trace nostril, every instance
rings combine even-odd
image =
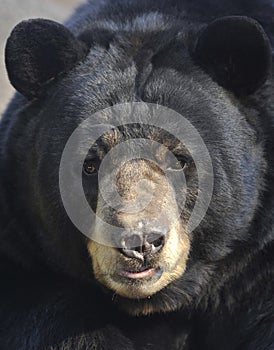
[[[162,236],[152,242],[154,246],[155,248],[156,246],[156,248],[164,245],[164,237]]]
[[[128,257],[135,258],[139,259],[143,261],[145,256],[155,254],[161,250],[165,243],[165,236],[162,232],[154,231],[147,234],[142,233],[138,234],[133,234],[129,236],[123,238],[121,242],[121,249],[119,249],[121,253]]]
[[[141,251],[141,248],[143,244],[143,240],[141,236],[136,234],[134,234],[124,239],[124,248],[128,250],[132,250]]]
[[[143,263],[144,262],[143,245],[143,236],[141,236],[137,234],[134,234],[130,236],[125,238],[121,241],[121,249],[119,249],[121,253],[127,257],[132,258],[134,258],[139,260]]]
[[[163,246],[165,241],[165,236],[162,234],[158,232],[151,232],[147,237],[147,242],[151,244],[156,248]]]

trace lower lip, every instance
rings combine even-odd
[[[135,272],[123,271],[119,274],[122,275],[124,277],[126,277],[132,279],[142,279],[151,277],[155,275],[156,271],[156,269],[155,268],[151,268],[140,272]]]

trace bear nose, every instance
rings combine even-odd
[[[165,243],[165,238],[166,234],[165,234],[164,230],[156,230],[149,233],[138,232],[134,232],[133,234],[123,238],[121,242],[121,251],[126,257],[135,258],[144,261],[144,257],[148,255],[152,255],[160,251],[163,247]]]

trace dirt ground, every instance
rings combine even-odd
[[[4,63],[4,49],[6,40],[14,26],[19,22],[24,19],[41,17],[61,21],[67,18],[72,11],[76,6],[85,0],[45,0],[41,1],[37,0],[0,0],[0,117],[7,103],[13,94],[14,91],[9,82],[7,76]]]

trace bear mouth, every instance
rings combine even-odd
[[[134,271],[123,270],[119,271],[119,275],[130,279],[141,279],[153,277],[156,273],[157,268],[151,268],[143,267],[138,270]]]
[[[149,279],[155,277],[161,278],[162,272],[163,272],[161,268],[149,267],[141,267],[140,269],[136,270],[130,270],[124,269],[119,271],[118,274],[121,278],[122,277],[133,280],[140,280]]]

